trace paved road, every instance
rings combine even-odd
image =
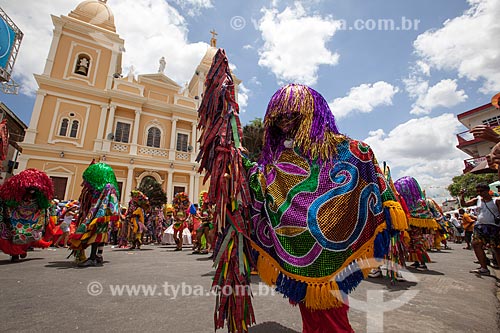
[[[67,331],[109,331],[132,332],[136,331],[189,333],[194,332],[213,332],[214,296],[208,292],[214,272],[206,256],[192,255],[190,251],[174,252],[172,247],[151,245],[138,252],[105,247],[105,267],[76,268],[67,257],[68,252],[64,249],[30,251],[27,259],[18,263],[10,264],[8,255],[0,254],[0,330],[28,332]],[[410,281],[391,285],[387,279],[370,279],[362,283],[350,297],[351,308],[350,317],[353,328],[358,332],[499,332],[498,300],[495,275],[481,277],[467,272],[475,266],[472,251],[463,250],[461,245],[452,243],[453,250],[431,253],[432,262],[427,272],[409,271],[403,273]],[[298,308],[290,306],[287,301],[253,277],[254,306],[257,324],[250,329],[250,333],[289,333],[300,332],[302,326]],[[112,295],[112,287],[145,285],[150,289],[136,290],[138,296],[127,296],[127,290],[123,289],[124,296]]]

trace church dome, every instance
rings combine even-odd
[[[106,3],[107,0],[86,0],[79,4],[69,15],[71,17],[91,24],[111,31],[116,32],[114,21],[114,16],[109,7]]]

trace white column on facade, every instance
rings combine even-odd
[[[116,70],[116,66],[118,54],[118,52],[114,51],[113,50],[111,57],[109,69],[106,84],[106,88],[107,90],[111,90],[115,72]],[[119,46],[115,44],[112,49],[117,49],[121,46]]]
[[[141,113],[141,109],[136,109],[135,112],[135,117],[133,131],[132,136],[132,140],[130,148],[130,155],[137,155],[137,146],[138,142],[139,126]]]
[[[200,190],[200,174],[196,172],[195,171],[194,180],[194,187],[195,199],[196,201],[194,202],[197,202],[199,196]]]
[[[111,141],[108,137],[109,134],[112,133],[114,122],[114,118],[116,107],[116,105],[111,104],[109,110],[108,120],[107,123],[106,130],[104,134],[104,139],[102,147],[102,151],[109,152],[110,150],[111,145]]]
[[[199,99],[201,102],[202,98],[202,94],[204,91],[205,74],[206,73],[202,72],[199,74],[198,89],[197,94],[199,95]]]
[[[168,169],[167,174],[166,193],[168,202],[172,202],[173,198],[173,194],[172,196],[173,190],[173,175],[174,171],[173,170],[169,170]]]
[[[41,111],[46,93],[46,92],[42,90],[38,90],[37,93],[30,122],[29,127],[26,131],[25,135],[24,142],[34,144],[37,132],[37,128],[40,116]]]
[[[94,151],[98,151],[102,150],[102,144],[104,136],[104,132],[106,123],[106,116],[108,108],[108,104],[104,104],[102,105],[101,106],[101,112],[99,122],[98,132],[95,140],[94,141]]]
[[[121,196],[123,198],[125,198],[126,199],[121,201],[124,203],[128,203],[130,200],[130,194],[132,189],[133,175],[134,168],[131,164],[130,166],[129,164],[128,169],[126,184],[125,189]]]
[[[54,29],[53,33],[53,37],[46,62],[43,73],[43,75],[50,76],[53,67],[55,55],[57,50],[61,35],[61,30],[62,26],[56,26]]]
[[[190,200],[192,203],[196,203],[197,201],[197,195],[195,191],[195,172],[191,172],[190,174],[189,189],[189,196]]]
[[[18,162],[19,162],[18,168],[13,170],[13,174],[16,174],[26,169],[27,168],[27,164],[29,159],[27,155],[20,154],[18,158]]]
[[[196,150],[197,132],[197,123],[193,121],[192,126],[191,141],[191,145],[192,149],[190,153],[190,159],[193,164],[194,164],[197,153],[196,155]]]
[[[173,117],[172,120],[172,124],[171,135],[169,153],[169,159],[171,160],[175,160],[175,152],[176,132],[176,127],[178,119],[178,117]]]

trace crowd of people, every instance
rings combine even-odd
[[[170,244],[170,239],[166,236],[167,232],[175,242],[175,251],[181,251],[183,247],[182,235],[190,234],[186,241],[192,246],[193,254],[208,254],[212,252],[215,231],[212,221],[212,213],[207,204],[190,203],[187,209],[177,211],[176,217],[174,217],[174,210],[172,205],[151,208],[147,203],[147,197],[137,190],[131,192],[131,202],[128,208],[124,206],[120,208],[119,219],[110,221],[106,245],[118,248],[134,250],[140,250],[143,244]],[[70,235],[74,234],[77,228],[79,215],[79,200],[72,200],[61,202],[54,198],[48,210],[49,217],[43,238],[53,248],[70,248]],[[202,192],[202,197],[207,192]],[[180,195],[185,197],[184,192]]]
[[[192,240],[194,253],[208,254],[213,247],[214,235],[212,220],[212,208],[206,200],[206,193],[201,193],[199,206],[191,203],[185,193],[177,193],[172,204],[164,207],[151,207],[147,196],[137,190],[132,191],[128,207],[119,207],[116,178],[111,167],[104,163],[92,163],[83,173],[82,191],[78,200],[72,200],[61,202],[53,198],[53,186],[49,177],[42,170],[28,169],[8,179],[0,188],[0,250],[11,256],[12,263],[27,257],[27,252],[35,247],[46,248],[50,246],[57,248],[69,248],[76,262],[79,267],[102,266],[104,262],[103,257],[104,246],[108,244],[117,247],[141,250],[142,243],[161,243],[169,227],[177,224],[177,230],[188,231]],[[182,235],[174,233],[177,251],[182,250]],[[85,254],[86,248],[90,248],[90,257]]]

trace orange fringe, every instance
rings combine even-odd
[[[358,264],[364,277],[366,278],[371,269],[376,267],[373,263],[374,251],[374,242],[377,235],[387,228],[385,222],[378,226],[372,238],[348,258],[342,266],[335,272],[328,276],[315,278],[301,276],[286,271],[281,268],[277,261],[256,244],[252,240],[251,244],[254,249],[260,253],[257,262],[257,271],[262,281],[271,286],[275,285],[279,274],[282,273],[288,277],[307,284],[307,288],[304,303],[307,308],[314,310],[321,310],[333,308],[338,308],[344,305],[342,301],[343,297],[335,280],[336,276],[354,262]]]
[[[409,229],[408,228],[408,222],[406,214],[403,209],[400,203],[398,202],[389,200],[384,202],[383,205],[386,208],[388,208],[391,218],[391,222],[392,226],[393,229],[401,231]]]

